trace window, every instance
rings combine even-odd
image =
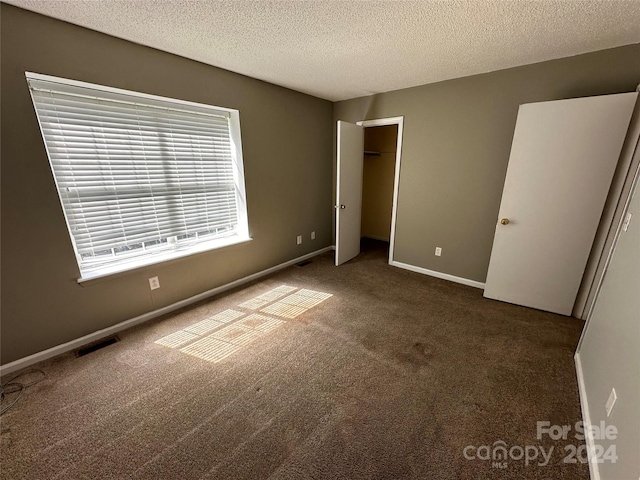
[[[36,74],[26,73],[27,78],[45,145],[81,273],[81,280],[109,274],[239,242],[249,240],[238,111],[149,95]]]

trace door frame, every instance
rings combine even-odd
[[[394,255],[396,226],[399,188],[400,172],[402,152],[402,147],[404,120],[404,116],[398,116],[385,118],[359,121],[355,123],[365,128],[371,127],[397,125],[396,157],[394,171],[394,184],[392,204],[392,212],[390,238],[388,263],[392,264]]]
[[[635,184],[636,178],[640,172],[640,97],[637,101],[620,157],[603,213],[598,231],[594,240],[593,249],[586,266],[582,284],[579,290],[574,307],[573,316],[584,320],[588,322],[612,255],[623,219],[623,215],[628,203]],[[635,91],[640,92],[640,84]]]
[[[593,281],[593,287],[595,290],[592,301],[585,307],[586,311],[584,316],[585,324],[582,330],[581,336],[577,345],[574,359],[577,358],[581,350],[582,344],[589,328],[592,314],[603,284],[605,276],[614,254],[617,246],[618,240],[623,231],[623,225],[629,205],[637,189],[637,194],[640,194],[640,164],[635,164],[632,172],[630,172],[627,178],[630,186],[630,189],[620,196],[621,214],[614,229],[609,235],[612,243],[609,249],[603,253],[604,257],[604,265],[601,274]],[[635,157],[640,157],[640,149],[637,149]]]

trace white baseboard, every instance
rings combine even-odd
[[[329,246],[242,278],[156,310],[138,316],[65,343],[0,366],[0,377],[72,350],[114,334],[118,332],[189,305],[260,278],[331,250],[335,247]]]
[[[583,374],[580,357],[579,353],[575,353],[574,358],[576,369],[583,423],[585,433],[591,431],[591,423],[586,391],[585,388]],[[600,480],[599,468],[597,461],[592,461],[597,458],[593,436],[589,435],[585,435],[585,440],[587,447],[587,451],[590,475],[591,480]]]
[[[480,282],[435,271],[407,264],[393,260],[389,263],[391,265],[408,270],[419,273],[424,274],[442,279],[448,280],[454,282],[482,289],[486,288],[485,287],[485,283]]]

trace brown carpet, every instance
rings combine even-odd
[[[19,402],[1,418],[1,479],[321,479],[588,479],[587,464],[563,463],[572,446],[581,446],[571,432],[566,440],[536,439],[536,421],[548,421],[553,425],[573,425],[581,419],[573,356],[583,323],[578,320],[484,299],[481,290],[387,266],[383,244],[368,242],[366,253],[336,269],[332,253],[316,257],[307,267],[291,267],[258,282],[121,333],[121,341],[77,359],[71,352],[36,366],[48,373],[44,381],[26,390]],[[155,342],[228,309],[282,319],[268,332],[247,321],[241,328],[246,341],[234,343],[232,331],[223,345],[245,345],[216,364]],[[237,306],[283,285],[333,295],[290,319]],[[497,444],[512,449],[512,458],[499,467],[483,457]],[[529,445],[530,451],[555,447],[547,466],[538,465],[543,456],[528,462],[518,454]],[[209,337],[193,334],[188,345]],[[244,319],[246,315],[223,325],[224,329]]]

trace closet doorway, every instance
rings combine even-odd
[[[389,264],[393,257],[403,126],[403,116],[383,119],[360,121],[355,124],[339,121],[337,127],[338,137],[336,203],[336,266],[344,263],[360,253],[360,243],[362,238],[389,242]]]
[[[361,224],[361,237],[363,241],[363,248],[368,244],[367,240],[372,240],[390,243],[393,206],[394,177],[396,158],[398,124],[394,125],[364,127],[364,149]]]
[[[389,241],[388,258],[389,265],[393,260],[401,164],[404,116],[395,117],[362,121],[356,123],[364,128],[364,147],[365,153],[363,165],[363,196],[361,238]]]

